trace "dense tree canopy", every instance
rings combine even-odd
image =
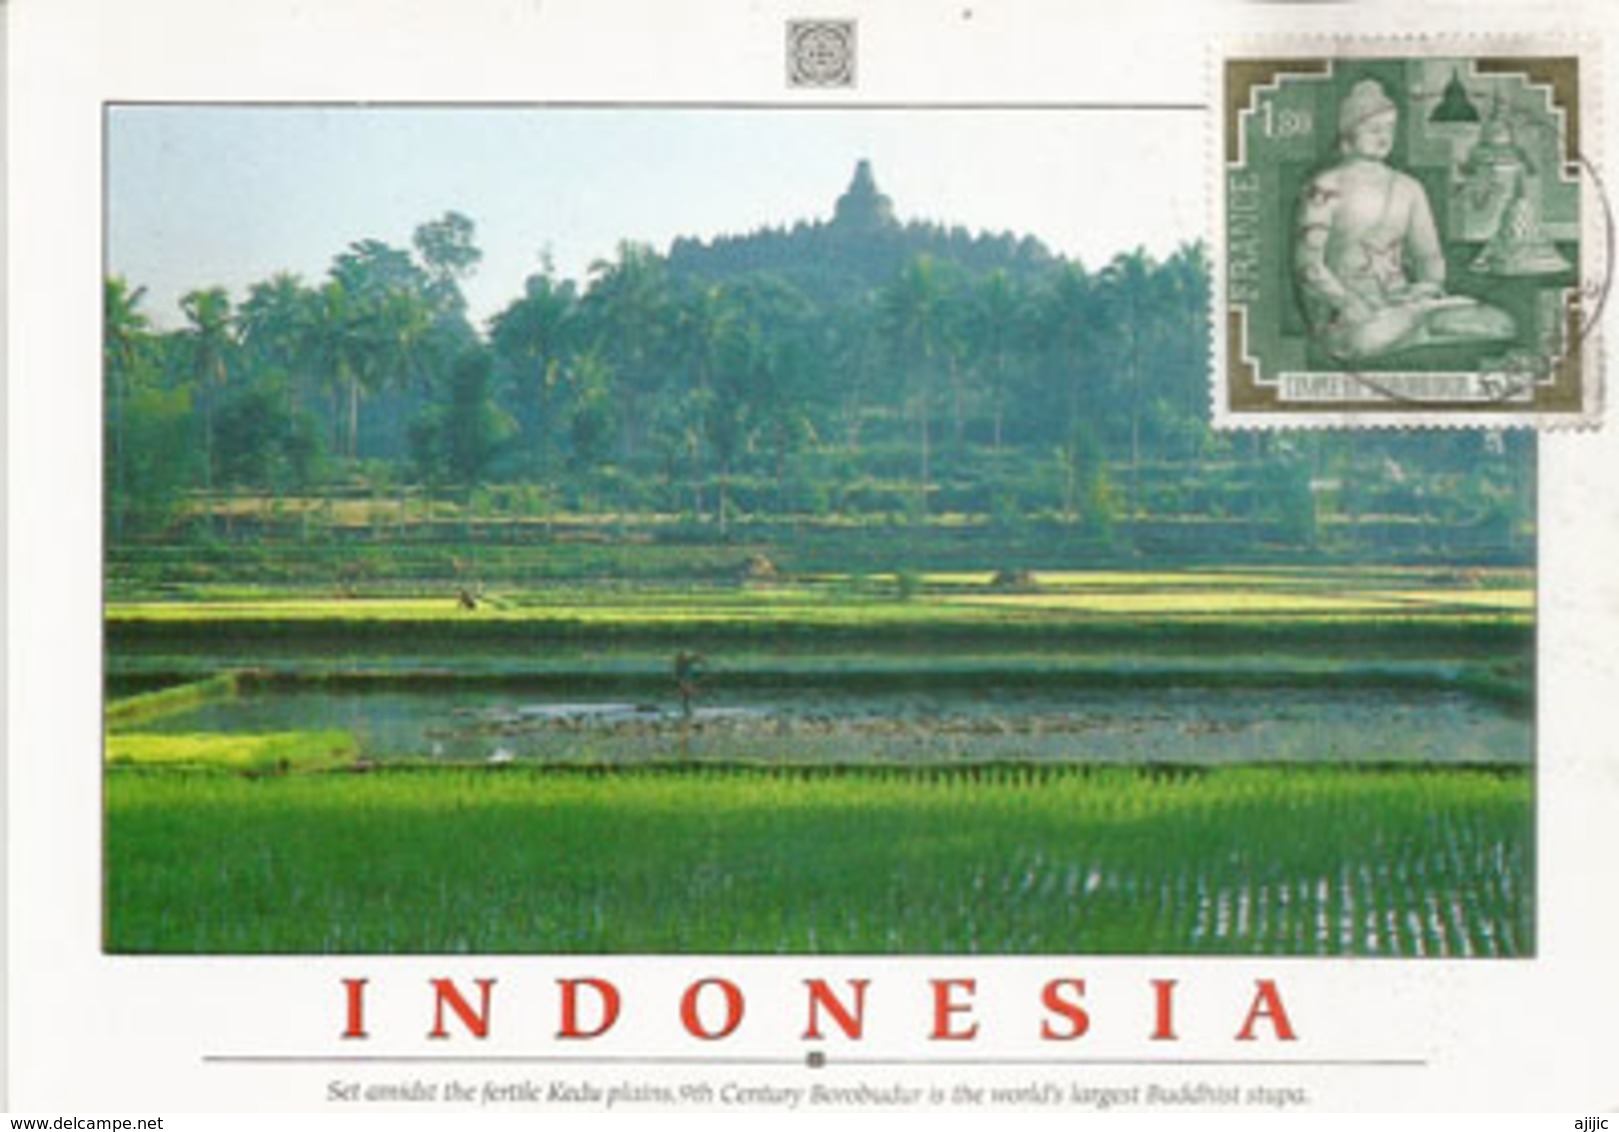
[[[1208,283],[1202,248],[1189,244],[1160,262],[1138,248],[1092,270],[1029,239],[897,221],[889,204],[858,177],[832,220],[705,241],[677,239],[668,253],[626,242],[576,286],[545,266],[481,328],[470,324],[460,284],[481,260],[473,220],[453,211],[418,227],[410,250],[362,239],[339,251],[319,282],[281,273],[254,285],[236,306],[222,288],[203,286],[184,297],[185,326],[169,334],[152,328],[137,280],[107,280],[104,350],[110,531],[116,539],[164,529],[199,492],[320,493],[366,477],[461,492],[494,483],[534,485],[556,508],[666,514],[723,538],[739,520],[885,519],[906,522],[1053,523],[1132,546],[1166,523],[1258,522],[1300,549],[1316,545],[1322,518],[1388,517],[1488,526],[1498,547],[1529,520],[1528,440],[1470,434],[1253,436],[1215,433],[1207,424]]]

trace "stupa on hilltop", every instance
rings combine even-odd
[[[858,232],[872,232],[897,225],[891,200],[877,189],[869,160],[861,159],[858,163],[852,180],[848,188],[838,199],[835,206],[833,224],[840,229]]]

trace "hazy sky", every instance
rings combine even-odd
[[[407,248],[416,225],[455,209],[473,219],[484,260],[466,287],[472,315],[480,322],[515,298],[548,249],[562,275],[579,278],[627,238],[665,249],[676,235],[706,236],[829,217],[859,158],[869,158],[900,219],[926,219],[987,231],[1029,234],[1093,267],[1138,244],[1160,256],[1203,231],[1203,116],[1188,110],[930,110],[189,106],[114,106],[107,113],[107,269],[149,289],[145,307],[162,325],[177,325],[177,297],[198,286],[225,285],[239,301],[249,284],[285,269],[317,283],[336,255],[357,239],[373,238]]]

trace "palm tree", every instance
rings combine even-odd
[[[739,313],[729,293],[718,285],[699,289],[685,298],[676,316],[677,348],[689,367],[689,387],[682,401],[686,409],[682,432],[690,459],[693,514],[700,520],[705,510],[704,493],[707,470],[706,441],[715,419],[713,413],[717,374],[723,362],[723,350],[738,324]],[[725,519],[722,495],[719,519],[723,531]]]
[[[576,481],[589,488],[592,473],[607,461],[612,444],[615,417],[612,411],[613,377],[611,368],[593,348],[572,357],[562,375],[562,383],[568,398],[567,417],[571,456]]]
[[[357,241],[333,260],[322,294],[318,336],[327,383],[347,395],[347,436],[342,446],[351,460],[358,458],[360,408],[363,398],[391,386],[408,386],[413,379],[426,378],[428,365],[438,374],[447,362],[478,343],[476,334],[459,313],[445,311],[434,297],[434,278],[404,250],[375,239]],[[339,342],[337,335],[346,335],[349,341]]]
[[[332,399],[333,450],[344,450],[351,460],[356,454],[358,423],[359,373],[363,365],[359,303],[351,296],[347,287],[337,277],[332,277],[315,292],[310,342],[311,354],[323,383]],[[337,433],[344,414],[338,407],[345,392],[349,401],[347,445],[338,443]]]
[[[1129,405],[1130,467],[1127,496],[1127,511],[1133,540],[1137,514],[1143,386],[1143,361],[1147,350],[1156,303],[1154,292],[1154,264],[1143,248],[1117,255],[1102,273],[1104,286],[1108,288],[1114,324],[1123,334],[1123,377]]]
[[[759,400],[753,411],[773,454],[778,509],[785,515],[787,509],[788,456],[801,444],[818,440],[808,392],[813,385],[814,372],[812,360],[816,355],[801,337],[785,336],[767,344],[760,358],[760,379],[756,386]]]
[[[353,298],[375,298],[392,291],[404,290],[425,293],[431,281],[428,275],[412,258],[409,252],[375,239],[365,239],[352,243],[346,250],[335,257],[329,270],[329,278],[338,281]]]
[[[931,484],[931,417],[934,362],[941,340],[941,297],[932,259],[919,255],[903,268],[900,274],[880,296],[879,303],[890,348],[914,388],[915,407],[918,429],[919,458],[918,509],[924,519],[928,510],[928,495]]]
[[[252,285],[246,298],[238,309],[236,321],[243,345],[259,364],[283,371],[287,376],[287,405],[289,412],[297,409],[303,369],[309,364],[316,330],[316,297],[297,275],[281,271],[269,279]]]
[[[594,346],[613,370],[618,398],[620,456],[628,461],[637,456],[647,440],[647,403],[660,385],[662,354],[666,348],[667,311],[671,301],[664,263],[650,247],[627,241],[619,245],[617,262],[598,261],[591,266],[592,281],[585,303],[595,331]]]
[[[945,365],[951,397],[952,441],[959,448],[965,440],[971,373],[970,359],[974,346],[974,330],[970,302],[959,299],[953,288],[941,287],[938,317],[938,346]]]
[[[1079,493],[1079,471],[1082,465],[1081,448],[1093,431],[1082,416],[1090,358],[1098,332],[1096,290],[1093,280],[1076,264],[1065,264],[1053,280],[1039,316],[1039,331],[1045,349],[1055,362],[1064,408],[1059,454],[1065,473],[1064,509],[1072,518],[1077,512]]]
[[[121,539],[128,502],[126,486],[126,408],[132,382],[150,343],[151,323],[139,308],[146,292],[144,287],[131,288],[125,278],[114,276],[105,280],[103,342],[104,382],[110,393],[112,413],[113,537]]]
[[[147,290],[143,287],[131,287],[123,277],[114,276],[107,279],[104,286],[104,360],[109,374],[127,376],[131,373],[151,331],[150,319],[139,309]]]
[[[719,535],[724,538],[730,525],[732,483],[744,454],[753,446],[757,424],[756,401],[769,393],[770,376],[761,362],[766,348],[762,324],[757,318],[744,318],[739,311],[715,344],[710,394],[701,401],[699,426],[706,444],[706,460],[711,464],[714,489],[714,512]]]
[[[1158,272],[1163,284],[1164,310],[1169,316],[1166,330],[1175,348],[1172,375],[1181,403],[1178,409],[1184,418],[1189,445],[1186,455],[1189,460],[1196,457],[1198,444],[1206,433],[1208,414],[1207,360],[1210,342],[1209,325],[1209,265],[1202,243],[1193,243],[1181,246],[1162,266]]]
[[[443,331],[443,321],[435,316],[429,297],[413,290],[391,290],[362,304],[360,378],[362,396],[373,396],[390,392],[394,395],[381,404],[385,428],[378,438],[382,445],[405,442],[402,428],[413,401],[433,396],[456,384],[448,362],[484,348],[459,348]],[[357,454],[358,420],[353,425]]]
[[[364,361],[361,367],[368,390],[373,392],[387,385],[406,387],[421,380],[424,376],[423,363],[427,345],[433,329],[433,313],[426,299],[413,291],[394,290],[365,305],[363,328]]]
[[[203,403],[204,449],[204,486],[211,489],[214,477],[213,424],[218,390],[227,385],[229,372],[228,357],[233,346],[231,302],[224,287],[215,287],[186,293],[180,301],[188,325],[182,335],[189,349],[191,378]]]
[[[346,435],[341,444],[333,443],[352,461],[358,458],[359,423],[362,399],[391,385],[404,387],[422,376],[423,359],[433,330],[432,313],[425,298],[416,291],[402,288],[356,291],[335,271],[314,295],[310,308],[309,354],[334,402],[334,434],[341,418]],[[346,397],[346,410],[335,407]]]
[[[1004,269],[997,269],[982,279],[975,292],[969,320],[970,334],[978,367],[990,398],[992,419],[992,446],[997,453],[1004,449],[1005,413],[1009,382],[1009,359],[1016,322],[1022,301],[1018,286]]]
[[[530,408],[532,434],[535,438],[534,468],[541,471],[546,464],[543,438],[551,426],[547,419],[551,392],[558,383],[569,334],[575,317],[577,301],[572,283],[558,283],[548,271],[528,277],[523,294],[490,320],[490,337],[497,354],[518,374]]]
[[[869,401],[874,395],[873,388],[883,367],[884,338],[873,305],[862,298],[823,307],[826,327],[824,347],[830,381],[828,391],[836,401],[842,444],[852,459],[860,452],[862,430]]]

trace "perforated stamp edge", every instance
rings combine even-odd
[[[1211,421],[1219,430],[1400,429],[1589,431],[1601,426],[1605,412],[1603,324],[1613,315],[1608,305],[1616,256],[1614,208],[1607,187],[1602,142],[1605,126],[1601,45],[1595,36],[1580,30],[1560,33],[1475,33],[1388,35],[1275,34],[1216,40],[1209,46],[1207,75],[1209,112],[1206,149],[1209,213],[1208,261],[1211,276],[1210,369]],[[1240,311],[1234,311],[1229,291],[1227,233],[1227,133],[1250,108],[1227,95],[1227,63],[1249,60],[1334,67],[1359,60],[1422,59],[1568,58],[1577,61],[1578,111],[1573,148],[1581,174],[1581,258],[1576,282],[1582,315],[1575,346],[1564,359],[1578,370],[1578,395],[1556,408],[1399,401],[1335,408],[1309,403],[1259,407],[1239,403],[1243,378],[1233,381],[1233,360],[1242,365]]]

